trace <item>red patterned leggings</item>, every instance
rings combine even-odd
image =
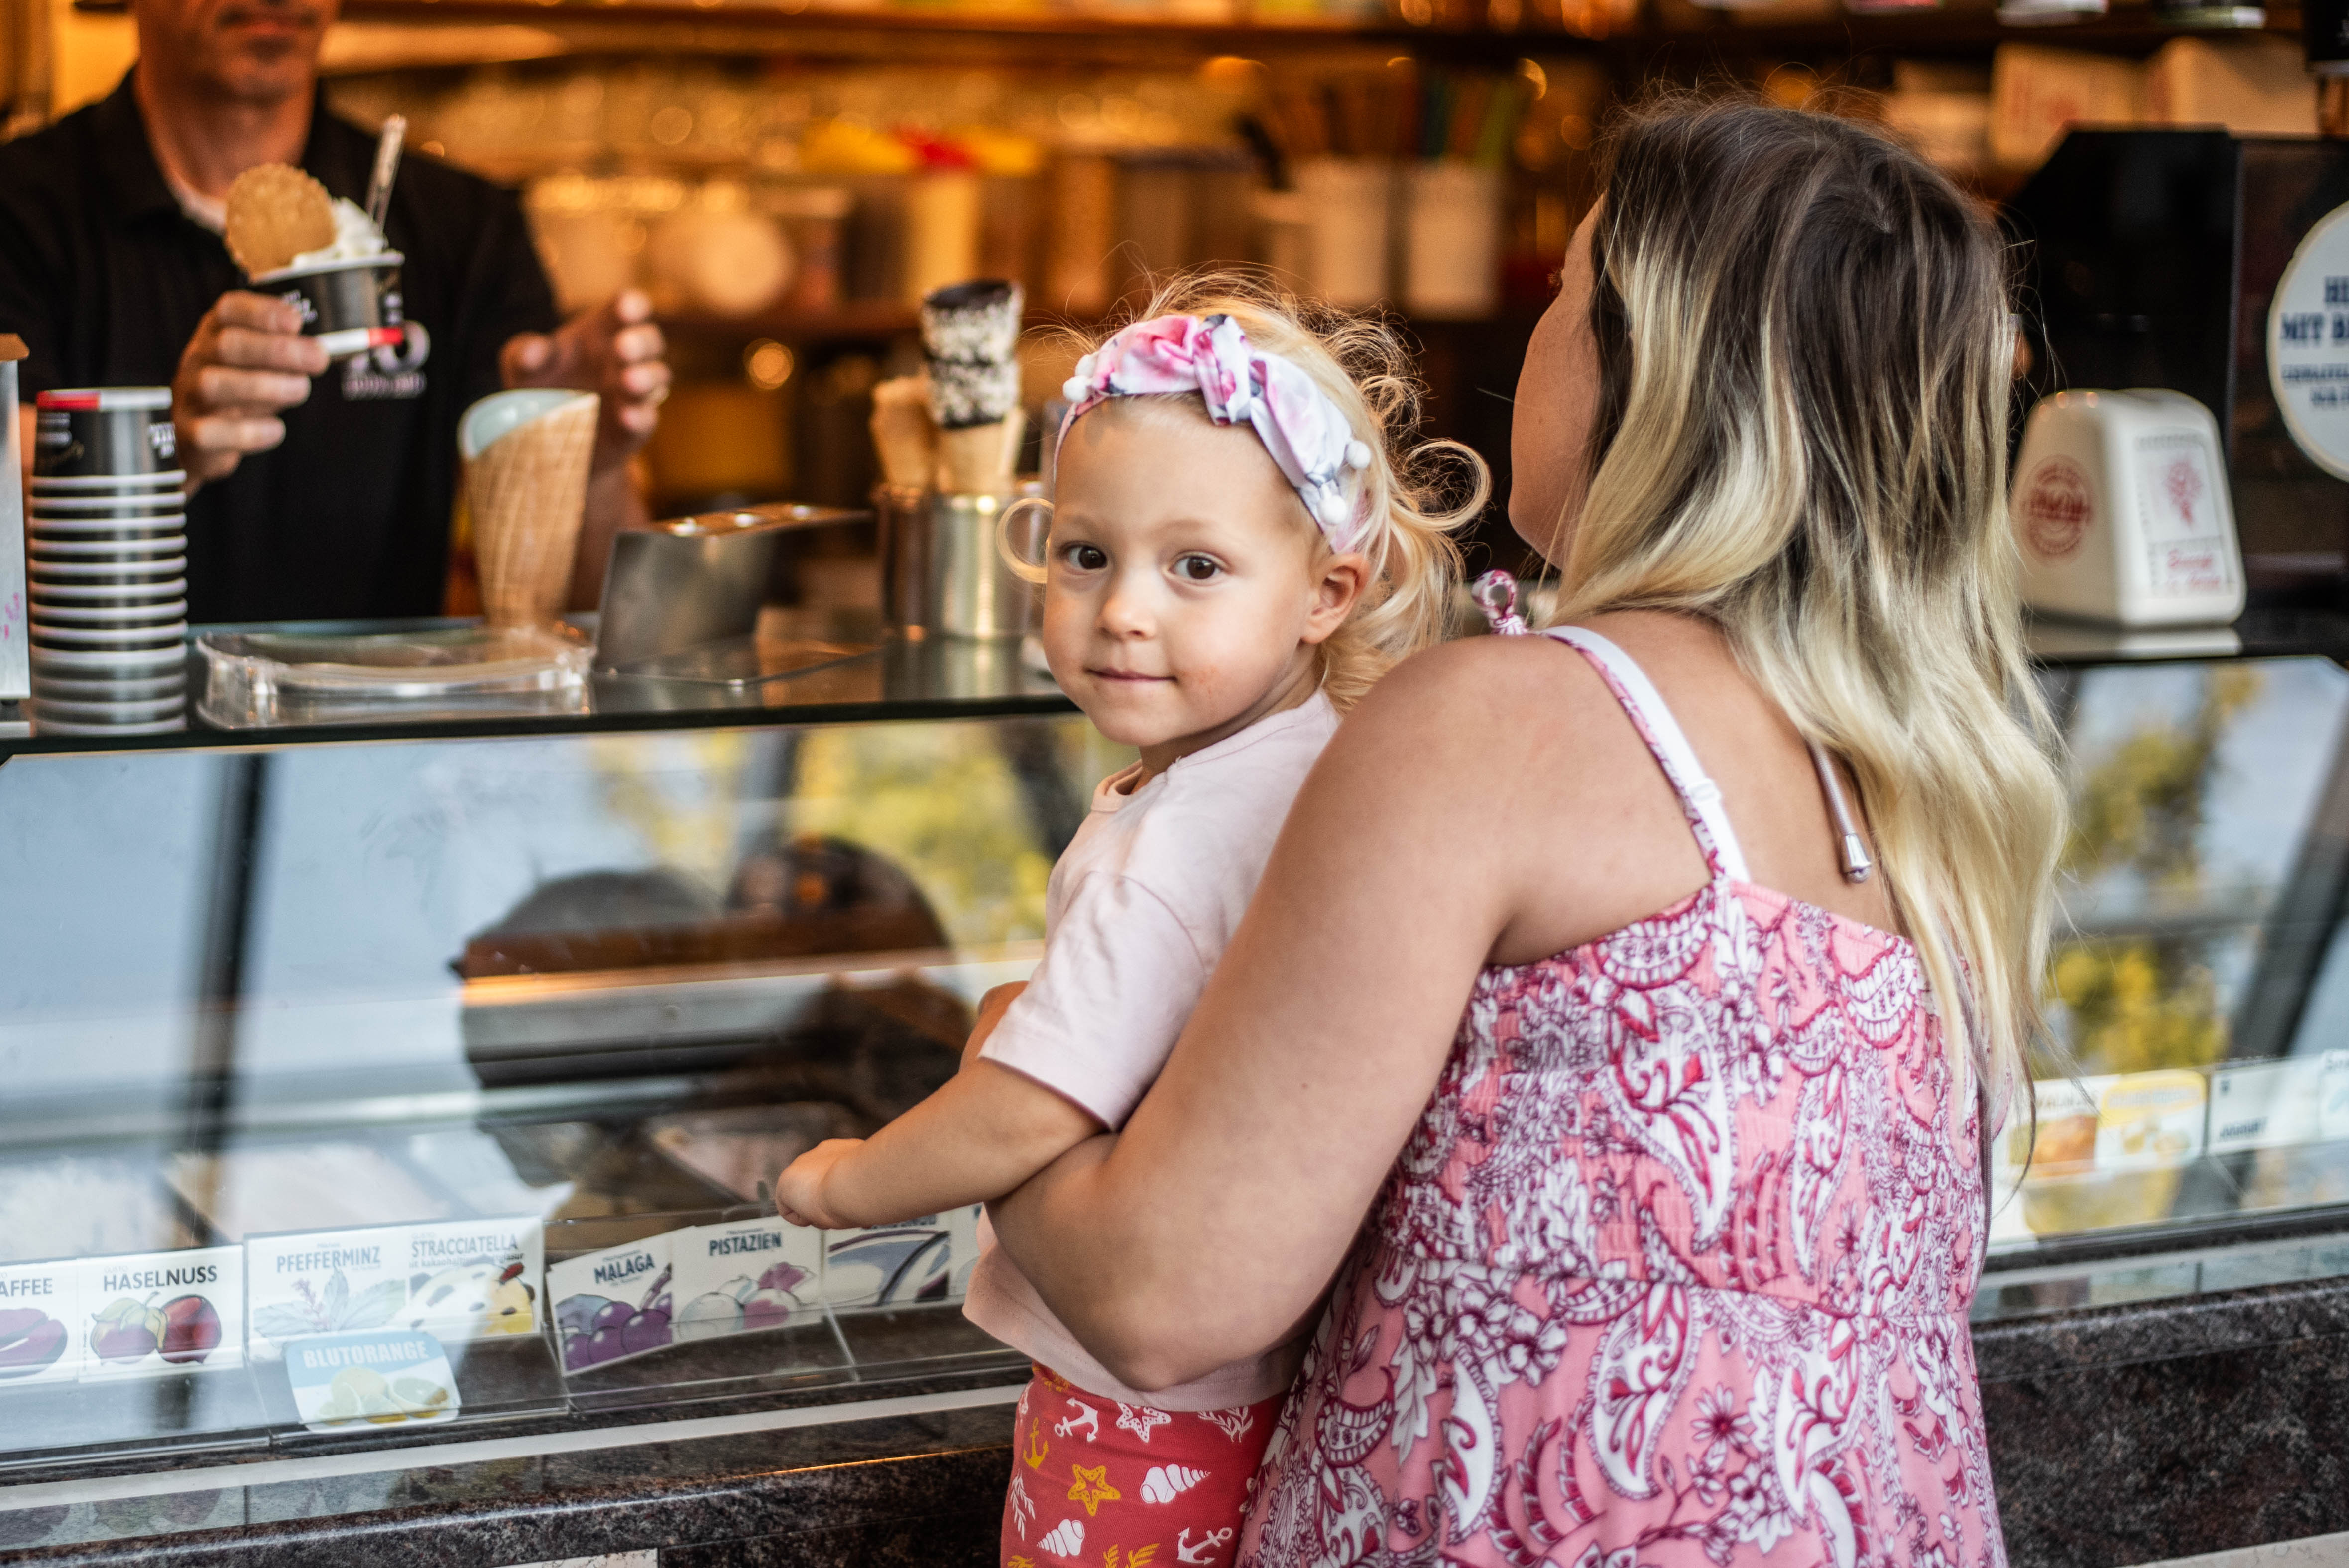
[[[1015,1461],[1002,1524],[1002,1568],[1050,1568],[1059,1563],[1082,1563],[1091,1568],[1220,1568],[1232,1562],[1250,1487],[1280,1408],[1281,1396],[1244,1407],[1201,1412],[1173,1412],[1123,1404],[1087,1393],[1039,1365],[1019,1404],[1015,1426]]]

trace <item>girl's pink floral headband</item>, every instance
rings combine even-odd
[[[1062,394],[1071,406],[1059,433],[1061,440],[1080,416],[1113,397],[1200,393],[1211,419],[1219,424],[1248,423],[1295,490],[1333,550],[1342,553],[1355,548],[1361,530],[1361,500],[1348,494],[1348,478],[1371,467],[1371,449],[1354,435],[1343,413],[1304,371],[1286,358],[1257,351],[1230,315],[1169,315],[1130,325],[1078,364]]]

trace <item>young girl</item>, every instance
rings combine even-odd
[[[824,1142],[778,1178],[777,1207],[799,1223],[847,1227],[894,1222],[1005,1195],[1079,1142],[1122,1123],[1154,1078],[1249,900],[1289,806],[1345,708],[1392,662],[1441,634],[1457,557],[1445,531],[1476,513],[1489,489],[1481,460],[1451,442],[1423,445],[1400,462],[1389,449],[1417,412],[1404,353],[1382,326],[1338,315],[1307,321],[1294,303],[1211,277],[1163,292],[1149,315],[1086,355],[1068,385],[1045,565],[1042,644],[1054,677],[1106,737],[1139,748],[1140,761],[1106,779],[1048,885],[1045,954],[1030,981],[957,1078],[869,1140]],[[1302,1350],[1296,1343],[1154,1394],[1126,1387],[1085,1353],[988,1234],[965,1310],[971,1320],[1038,1363],[1019,1406],[1001,1547],[1007,1566],[1047,1560],[1217,1565],[1230,1561],[1249,1482]],[[1441,511],[1433,469],[1445,457],[1465,466],[1466,502]]]

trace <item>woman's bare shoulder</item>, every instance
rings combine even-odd
[[[1390,671],[1348,716],[1330,748],[1334,766],[1372,769],[1387,779],[1419,774],[1436,779],[1489,774],[1495,768],[1564,766],[1561,746],[1611,713],[1615,705],[1600,679],[1574,650],[1547,636],[1478,636],[1440,645],[1411,656]]]
[[[1362,700],[1348,722],[1369,727],[1465,738],[1490,731],[1497,740],[1612,706],[1603,684],[1576,651],[1545,635],[1470,637],[1429,647],[1393,667]]]

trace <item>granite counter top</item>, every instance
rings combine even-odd
[[[771,1404],[634,1413],[625,1425],[547,1421],[417,1449],[250,1458],[172,1472],[95,1474],[0,1487],[0,1562],[166,1564],[172,1568],[331,1568],[398,1561],[407,1568],[492,1568],[605,1553],[657,1552],[658,1568],[993,1563],[1017,1388],[999,1369],[949,1383],[833,1392],[831,1407]],[[2113,1568],[2349,1529],[2349,1281],[2333,1279],[1981,1323],[1973,1334],[2009,1555],[2018,1568]]]
[[[768,1413],[764,1418],[818,1418],[761,1429],[759,1412],[584,1429],[597,1447],[563,1449],[559,1433],[483,1439],[397,1451],[404,1468],[330,1473],[367,1455],[262,1460],[156,1476],[174,1489],[151,1495],[119,1495],[138,1478],[105,1478],[0,1490],[0,1562],[216,1568],[323,1568],[397,1561],[406,1568],[466,1568],[657,1549],[665,1566],[788,1561],[795,1564],[991,1563],[1009,1462],[1015,1387],[1001,1386]]]

